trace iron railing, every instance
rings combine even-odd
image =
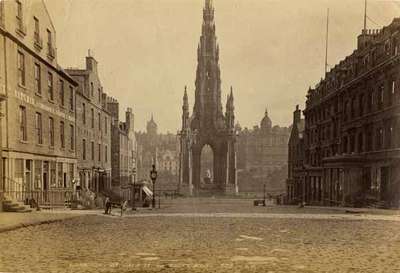
[[[30,205],[34,204],[38,205],[42,207],[60,207],[69,206],[74,196],[73,190],[69,188],[52,188],[48,190],[39,189],[31,190],[24,189],[23,185],[9,178],[4,178],[3,176],[2,184],[0,187],[0,200],[7,199],[23,203],[26,205]]]

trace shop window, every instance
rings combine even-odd
[[[57,187],[62,187],[64,183],[63,182],[63,175],[64,177],[63,172],[64,174],[63,169],[63,164],[62,162],[58,162],[57,171],[57,175],[58,173],[57,178],[58,183],[57,181]]]
[[[34,188],[36,189],[40,189],[42,186],[42,161],[40,160],[35,160],[34,163],[35,174],[34,181]]]

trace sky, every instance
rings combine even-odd
[[[119,101],[121,114],[128,107],[132,107],[135,115],[136,130],[143,130],[152,113],[160,132],[177,132],[181,125],[181,110],[184,85],[188,86],[189,105],[191,110],[194,104],[194,86],[197,61],[197,47],[201,31],[203,0],[45,0],[56,31],[58,62],[62,67],[83,67],[89,49],[98,62],[98,68],[104,91]],[[324,74],[326,23],[327,9],[330,9],[328,49],[328,64],[332,67],[355,49],[357,37],[363,26],[364,0],[214,0],[216,32],[220,49],[220,61],[222,85],[222,104],[225,108],[227,92],[233,86],[236,119],[242,127],[251,128],[262,120],[266,107],[274,125],[287,126],[291,125],[293,112],[296,104],[304,108],[306,90],[311,86],[315,86]],[[375,29],[390,24],[395,16],[400,17],[400,2],[387,0],[368,0],[367,11],[367,28]]]

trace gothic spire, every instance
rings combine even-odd
[[[185,86],[183,100],[183,111],[185,112],[189,110],[188,103],[187,88],[187,86]]]
[[[205,0],[205,9],[212,9],[213,4],[212,1],[213,0]]]

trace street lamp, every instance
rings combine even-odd
[[[152,207],[154,210],[155,206],[155,184],[157,177],[157,172],[155,166],[155,164],[152,165],[152,170],[150,172],[150,177],[152,181],[153,187],[153,192]]]
[[[135,196],[136,190],[135,184],[136,176],[136,168],[133,168],[132,174],[133,178],[133,192],[132,190],[133,194],[132,206],[132,210],[136,210],[135,203],[135,198],[136,194]]]

